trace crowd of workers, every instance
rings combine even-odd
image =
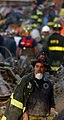
[[[37,56],[37,55],[41,50],[46,51],[49,56],[50,56],[51,60],[50,64],[54,66],[54,65],[58,66],[62,64],[63,64],[63,60],[64,58],[63,54],[64,50],[64,44],[63,39],[64,41],[63,27],[64,23],[63,16],[59,14],[62,12],[59,12],[55,7],[55,3],[53,2],[49,3],[51,4],[49,5],[45,2],[42,4],[37,4],[36,0],[31,3],[31,8],[32,8],[31,12],[28,12],[28,10],[24,11],[26,17],[25,18],[19,26],[15,28],[10,26],[12,25],[8,24],[9,22],[7,24],[8,27],[4,30],[3,31],[3,35],[1,35],[2,40],[0,38],[1,44],[0,44],[2,47],[2,44],[9,49],[13,56],[14,58],[15,56],[17,60],[19,58],[22,53],[22,55],[33,56],[30,58]],[[7,57],[7,54],[3,51],[1,50],[4,57]],[[8,14],[5,16],[8,16],[9,12]],[[58,33],[58,37],[57,35]],[[2,49],[1,47],[0,49]],[[53,58],[55,59],[52,59]]]
[[[55,4],[53,3],[52,2],[50,6],[47,6],[46,1],[44,4],[40,4],[38,5],[36,1],[33,1],[31,4],[32,10],[30,16],[29,18],[26,13],[26,17],[27,17],[26,21],[23,21],[20,27],[20,31],[19,29],[13,29],[13,28],[9,26],[6,30],[4,34],[0,36],[1,37],[0,41],[2,41],[0,45],[1,46],[3,45],[9,49],[15,59],[20,59],[20,56],[26,56],[30,59],[28,60],[32,60],[32,63],[34,71],[31,73],[25,76],[21,79],[21,81],[16,88],[14,92],[11,96],[9,105],[8,105],[4,115],[3,114],[2,120],[15,120],[13,119],[20,120],[20,119],[27,120],[55,120],[56,115],[58,115],[58,113],[55,108],[54,93],[53,88],[53,84],[49,79],[50,75],[50,70],[51,70],[50,66],[52,65],[53,67],[54,65],[61,66],[59,65],[63,64],[64,58],[64,34],[62,34],[62,27],[64,23],[63,18],[62,16],[61,18],[60,12],[55,8]],[[6,55],[2,48],[1,47],[1,52],[3,55],[5,59]],[[45,78],[47,71],[49,74],[49,76],[46,77],[46,80]],[[50,62],[48,58],[48,56],[50,58]],[[52,118],[52,114],[54,115]]]

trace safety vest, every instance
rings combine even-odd
[[[27,55],[29,59],[31,59],[35,57],[34,48],[32,46],[33,39],[32,38],[27,40],[25,37],[24,37],[21,42],[22,48],[22,55]]]
[[[64,8],[62,8],[60,12],[60,15],[64,17]]]
[[[21,42],[22,47],[32,47],[33,38],[32,40],[32,38],[28,40],[24,37]]]

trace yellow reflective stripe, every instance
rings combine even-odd
[[[4,66],[5,69],[9,68],[9,66]]]
[[[23,113],[25,111],[26,107],[23,107],[23,103],[20,102],[14,99],[13,98],[13,94],[15,93],[12,93],[11,97],[10,95],[11,100],[11,104],[17,107],[18,108],[23,109]]]
[[[39,22],[42,22],[42,19],[40,18],[36,20]]]
[[[11,99],[11,104],[17,107],[18,108],[23,109],[23,103],[20,102],[14,99]]]
[[[10,98],[11,98],[11,104],[21,109],[23,109],[23,103],[22,103],[18,101],[13,98],[13,92]]]
[[[64,8],[62,8],[60,12],[60,15],[64,16]]]
[[[13,95],[15,93],[11,93],[13,94],[10,96],[11,99],[13,99]]]
[[[55,24],[56,20],[57,22],[59,18],[57,17],[55,17],[53,21]]]
[[[56,46],[52,46],[54,47],[49,47],[49,50],[54,51],[52,50],[59,51],[64,51],[64,47]]]
[[[57,66],[51,66],[51,69],[53,70],[57,70],[61,67]]]
[[[39,17],[35,15],[34,15],[32,16],[31,17],[31,18],[36,19]]]
[[[6,116],[5,118],[4,114],[1,120],[6,120]]]
[[[51,26],[55,23],[53,22],[48,22],[48,25]]]
[[[38,27],[38,25],[36,24],[32,24],[32,27]]]
[[[43,13],[41,11],[37,11],[37,15],[42,15]]]
[[[27,107],[23,107],[23,114],[24,112],[26,108]]]

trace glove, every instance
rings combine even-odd
[[[58,117],[58,112],[54,109],[56,108],[51,108],[50,113],[52,114],[56,114]]]

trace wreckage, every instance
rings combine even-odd
[[[0,118],[1,118],[5,111],[5,110],[10,98],[10,96],[16,87],[19,82],[20,82],[22,77],[26,74],[27,74],[32,71],[33,71],[33,69],[27,57],[23,58],[22,56],[21,58],[19,61],[16,60],[11,57],[11,61],[9,64],[7,61],[6,62],[2,56],[1,55],[0,64]],[[46,80],[49,76],[49,80],[54,84],[54,93],[56,105],[56,108],[59,114],[58,117],[58,119],[64,117],[64,65],[61,65],[57,71],[55,71],[51,70],[53,71],[50,77],[48,73],[46,73],[45,78]],[[24,59],[23,62],[21,59]]]
[[[26,56],[23,61],[23,56],[19,61],[18,59],[18,61],[12,57],[11,53],[9,52],[10,51],[6,49],[8,48],[2,47],[6,50],[7,50],[7,51],[9,55],[9,57],[5,59],[4,58],[1,53],[0,56],[0,118],[1,118],[5,111],[7,105],[9,101],[11,95],[14,90],[19,82],[20,82],[21,78],[26,74],[27,74],[32,71],[32,66],[31,66],[29,61],[27,57]],[[29,69],[26,69],[27,68]]]
[[[64,120],[64,65],[61,65],[58,70],[54,71],[53,73],[49,78],[49,79],[54,85],[53,84],[54,88],[54,95],[55,99],[56,109],[58,112],[58,116],[57,120]]]

